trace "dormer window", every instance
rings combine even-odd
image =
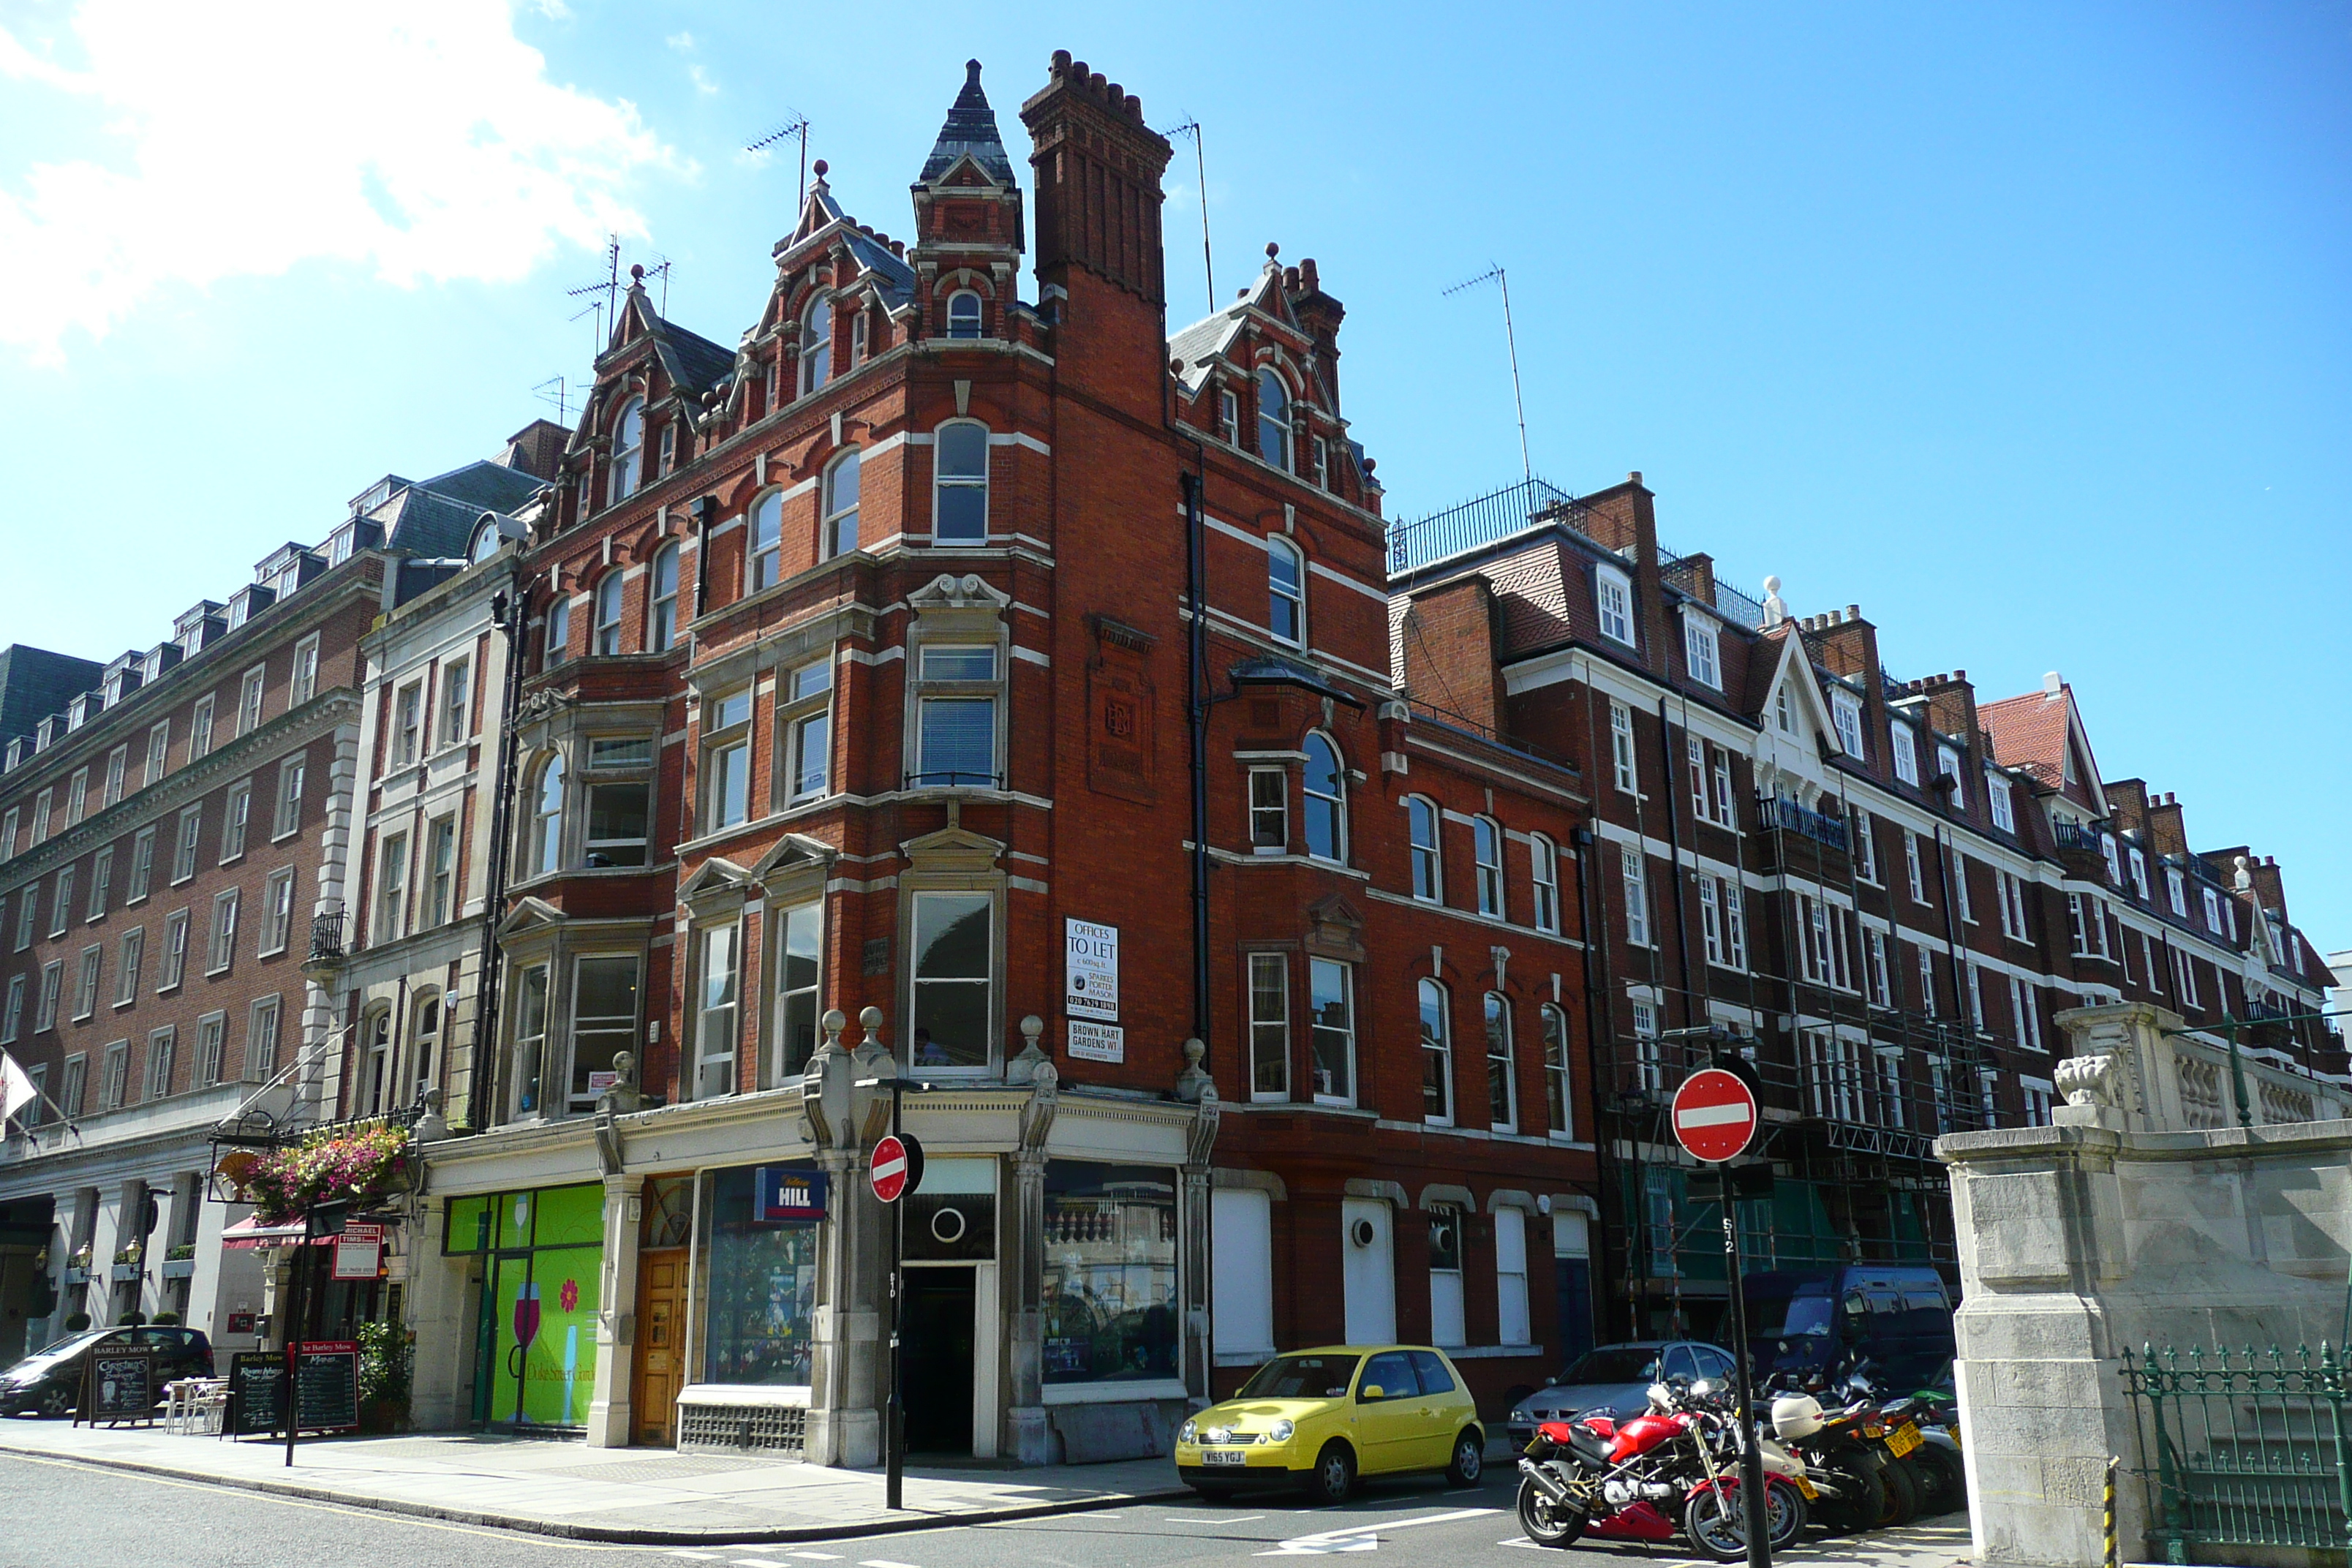
[[[1920,782],[1916,741],[1912,730],[1907,724],[1898,722],[1891,726],[1895,769],[1898,780],[1916,787]]]
[[[1988,773],[1985,780],[1993,825],[2004,832],[2015,832],[2015,821],[2011,787],[2007,780],[1995,773]]]
[[[1968,793],[1965,786],[1965,776],[1959,753],[1951,747],[1940,747],[1938,752],[1939,766],[1943,774],[1951,780],[1950,804],[1953,810],[1964,811],[1968,810]]]
[[[1298,550],[1286,540],[1271,538],[1267,542],[1269,582],[1269,628],[1276,638],[1295,646],[1304,646],[1304,568]]]
[[[1852,756],[1860,761],[1867,761],[1861,704],[1857,697],[1844,690],[1832,691],[1832,716],[1841,745]]]
[[[1603,565],[1595,570],[1595,590],[1599,628],[1601,635],[1629,647],[1634,647],[1632,616],[1632,591],[1630,580],[1622,573]]]
[[[1710,688],[1720,689],[1721,681],[1718,665],[1717,630],[1713,621],[1702,615],[1687,612],[1685,616],[1686,667],[1692,679]]]
[[[607,504],[616,504],[635,492],[643,479],[644,404],[641,398],[631,397],[625,403],[614,426],[613,449]]]
[[[978,340],[982,336],[982,300],[975,290],[961,289],[950,295],[947,308],[948,335],[950,339]]]
[[[810,304],[803,315],[800,360],[800,395],[805,396],[823,388],[832,379],[832,309],[829,298],[820,297]]]
[[[1267,462],[1288,472],[1291,468],[1291,432],[1289,419],[1289,396],[1279,374],[1271,369],[1260,370],[1257,379],[1258,406],[1257,440],[1258,455]]]

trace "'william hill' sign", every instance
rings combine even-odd
[[[786,1167],[758,1167],[753,1197],[753,1220],[757,1223],[774,1224],[823,1219],[826,1211],[826,1175],[823,1173]]]

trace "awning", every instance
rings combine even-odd
[[[222,1237],[224,1250],[254,1249],[299,1245],[303,1241],[306,1226],[300,1220],[274,1226],[263,1225],[257,1217],[250,1216],[225,1229]],[[331,1237],[314,1239],[310,1245],[325,1247],[335,1238]]]

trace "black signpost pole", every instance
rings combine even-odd
[[[1769,1511],[1760,1449],[1760,1437],[1753,1405],[1753,1373],[1744,1303],[1744,1283],[1738,1241],[1733,1172],[1728,1164],[1717,1167],[1721,1184],[1723,1226],[1727,1270],[1730,1335],[1734,1342],[1738,1384],[1738,1415],[1741,1438],[1741,1493],[1745,1511],[1748,1561],[1751,1568],[1769,1568]]]
[[[890,1289],[890,1324],[888,1344],[889,1389],[887,1415],[886,1509],[896,1511],[903,1507],[903,1479],[905,1454],[904,1401],[901,1331],[903,1318],[904,1213],[902,1202],[891,1203],[893,1243]],[[891,1136],[901,1139],[901,1080],[894,1075],[891,1084]]]
[[[298,1238],[289,1290],[290,1301],[285,1337],[285,1369],[282,1380],[282,1406],[285,1421],[286,1467],[293,1467],[299,1415],[298,1394],[299,1348],[304,1322],[305,1276],[310,1245],[310,1226],[306,1221],[303,1236]]]

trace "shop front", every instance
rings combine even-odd
[[[604,1186],[594,1183],[531,1190],[466,1195],[447,1199],[444,1254],[453,1258],[478,1260],[471,1294],[472,1348],[470,1423],[478,1427],[583,1429],[587,1426],[599,1360],[598,1318],[603,1297]]]

